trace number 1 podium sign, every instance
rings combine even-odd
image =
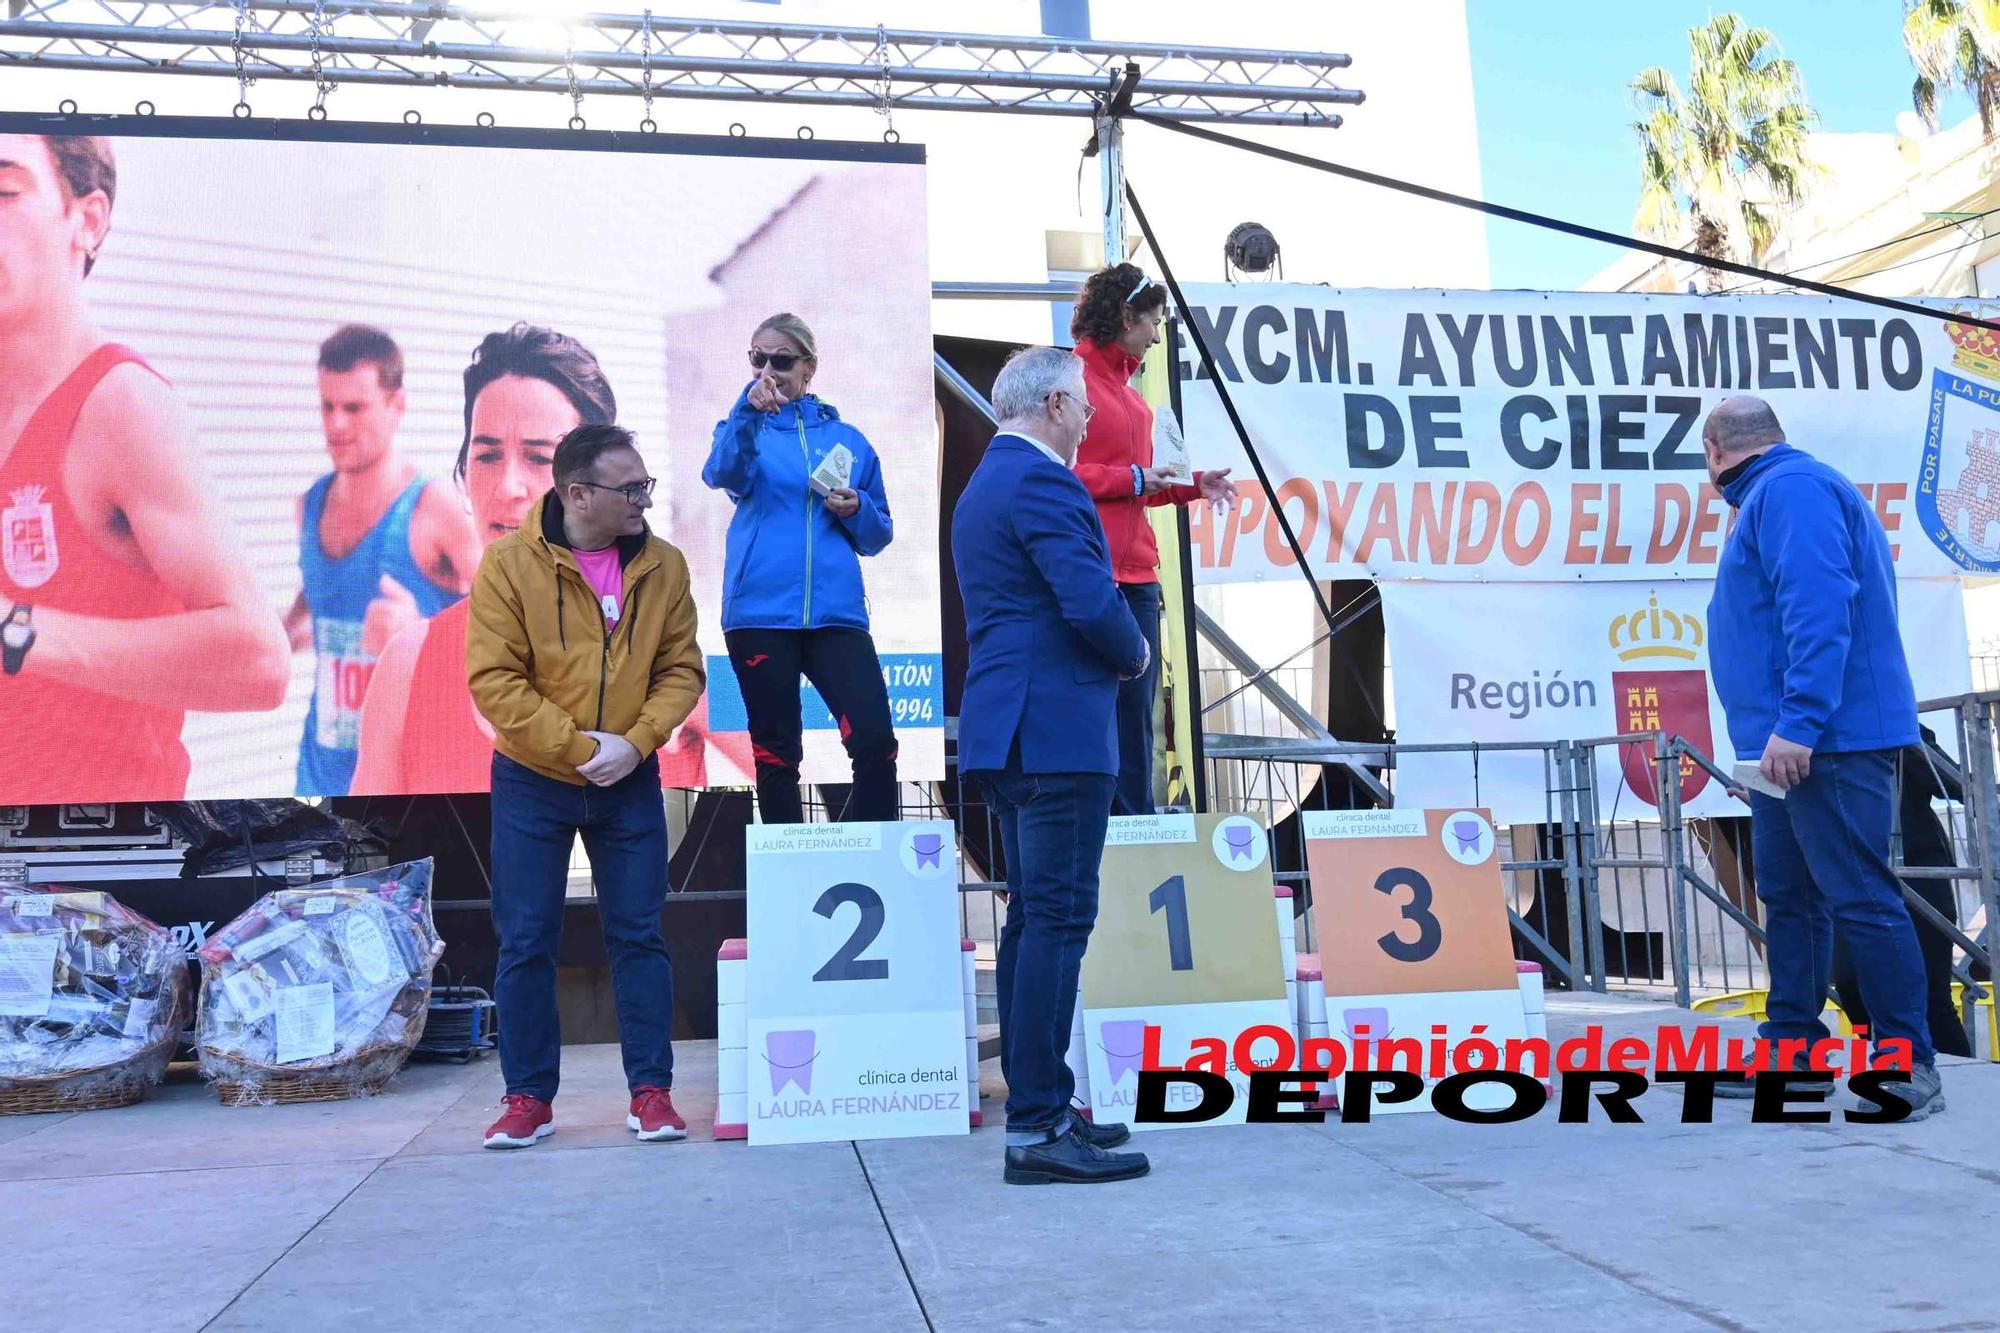
[[[1160,1027],[1162,1063],[1183,1065],[1196,1038],[1220,1038],[1232,1048],[1241,1032],[1264,1023],[1290,1031],[1292,1016],[1284,981],[1281,944],[1272,920],[1272,886],[1262,822],[1238,815],[1156,815],[1112,818],[1101,868],[1099,912],[1083,966],[1084,1033],[1093,1116],[1101,1120],[1132,1122],[1145,1026]],[[1247,1111],[1247,1070],[1227,1072],[1237,1091],[1230,1110],[1214,1123],[1239,1123]],[[1179,1083],[1169,1090],[1169,1110],[1194,1099],[1194,1091]],[[1254,1054],[1267,1060],[1280,1053],[1270,1042]]]
[[[1357,1042],[1367,1042],[1370,1068],[1407,1068],[1405,1059],[1383,1054],[1382,1041],[1413,1038],[1428,1056],[1433,1027],[1442,1026],[1447,1049],[1454,1048],[1478,1024],[1495,1047],[1526,1036],[1526,1019],[1511,947],[1495,831],[1484,811],[1384,809],[1312,812],[1303,815],[1316,933],[1321,955],[1329,1034],[1348,1043],[1352,1069]],[[1377,1113],[1429,1110],[1428,1088],[1416,1101],[1374,1104]],[[1472,1106],[1506,1104],[1506,1092],[1492,1088],[1467,1096]]]
[[[967,1133],[970,1119],[964,1093],[965,1027],[953,824],[925,822],[753,826],[748,830],[747,923],[751,944],[746,982],[749,1063],[748,1136],[752,1145]]]

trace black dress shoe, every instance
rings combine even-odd
[[[1131,1131],[1127,1125],[1115,1122],[1096,1123],[1078,1116],[1074,1121],[1075,1128],[1090,1145],[1102,1149],[1109,1149],[1126,1143],[1131,1137]]]
[[[1076,1183],[1104,1183],[1135,1178],[1149,1173],[1150,1165],[1144,1153],[1109,1153],[1087,1141],[1078,1129],[1071,1128],[1043,1143],[1022,1147],[1008,1147],[1005,1151],[1004,1181],[1015,1184]]]
[[[1087,1142],[1098,1148],[1107,1149],[1119,1146],[1131,1139],[1131,1131],[1125,1124],[1114,1122],[1093,1122],[1073,1106],[1071,1113],[1071,1123],[1080,1130]]]

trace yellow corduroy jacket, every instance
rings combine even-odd
[[[586,783],[577,771],[598,749],[588,730],[623,735],[645,758],[653,754],[697,705],[705,687],[704,660],[697,643],[697,614],[685,559],[679,550],[649,531],[618,541],[625,582],[620,621],[608,636],[599,600],[584,578],[566,539],[560,497],[551,490],[519,529],[486,548],[470,594],[467,661],[470,689],[477,709],[493,725],[498,752],[545,776],[577,785]]]

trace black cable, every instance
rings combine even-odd
[[[1329,642],[1352,623],[1379,604],[1378,586],[1372,582],[1334,613],[1340,618],[1332,628],[1318,635],[1306,645],[1254,674],[1219,699],[1204,701],[1199,711],[1202,716],[1231,701],[1257,686],[1258,681],[1287,666],[1301,656]],[[1371,598],[1376,599],[1365,606],[1358,605]],[[1358,606],[1351,616],[1347,613]]]
[[[1195,320],[1182,321],[1208,373],[1218,397],[1249,462],[1270,501],[1272,512],[1312,593],[1331,639],[1357,620],[1369,607],[1341,621],[1326,597],[1259,456],[1227,390],[1225,381]],[[1186,312],[1191,310],[1128,179],[1125,184],[1125,195],[1177,309]],[[1342,657],[1376,723],[1386,728],[1386,721],[1353,660]]]
[[[2000,323],[1922,306],[1909,301],[1857,291],[1811,279],[1791,277],[1755,266],[1727,259],[1707,257],[1689,251],[1505,205],[1497,204],[1232,136],[1157,114],[1134,112],[1131,118],[1199,139],[1422,198],[1582,238],[1713,269],[1931,319],[2000,332]]]
[[[1972,222],[1976,222],[2000,212],[2000,206],[1967,217],[1954,219],[1916,232],[1804,265],[1786,275],[1786,281],[1807,270],[1821,268],[1866,254],[1900,245]],[[1715,295],[1726,295],[1743,291],[1757,284],[1744,283],[1720,289]],[[1861,278],[1884,269],[1856,275]]]
[[[492,898],[493,890],[491,877],[487,869],[484,856],[456,808],[451,796],[447,795],[443,797],[446,808],[455,822],[468,849],[473,853],[475,865],[479,870],[486,886],[488,899]]]
[[[1273,513],[1308,585],[1325,623],[1330,627],[1335,623],[1335,615],[1314,574],[1310,563],[1278,498],[1277,488],[1273,485],[1227,390],[1225,381],[1210,350],[1194,320],[1190,319],[1185,322],[1187,331],[1209,375],[1222,406],[1266,494],[1271,497]],[[1162,278],[1179,310],[1186,312],[1194,309],[1186,299],[1128,178],[1125,184],[1125,194],[1149,248],[1161,270]]]
[[[1969,239],[1947,249],[1928,253],[1896,263],[1850,275],[1848,281],[1855,281],[1913,266],[1946,258],[1969,248],[1974,248],[1985,244],[1989,238],[1981,236]],[[1946,312],[1940,312],[1957,322],[1970,323],[1975,322]]]

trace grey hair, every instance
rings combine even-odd
[[[1049,397],[1058,390],[1081,391],[1082,363],[1072,352],[1058,347],[1036,346],[1017,351],[1004,364],[993,386],[992,403],[996,417],[1001,421],[1029,419],[1042,412]]]

